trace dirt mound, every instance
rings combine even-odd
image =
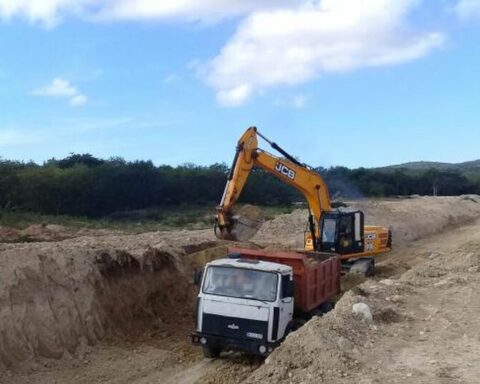
[[[261,221],[263,220],[265,215],[263,211],[260,207],[248,204],[246,204],[241,207],[237,212],[237,214],[250,220],[255,221]]]
[[[17,240],[21,237],[20,232],[19,230],[13,228],[5,227],[0,227],[0,242],[12,242]]]
[[[303,383],[314,382],[371,384],[388,382],[395,383],[419,383],[448,382],[477,383],[479,371],[475,362],[480,350],[478,335],[479,320],[477,315],[479,302],[478,291],[480,284],[480,219],[476,222],[432,237],[409,243],[410,247],[415,253],[415,260],[408,258],[411,268],[397,278],[375,280],[371,279],[353,288],[342,297],[333,311],[321,318],[314,318],[298,331],[288,336],[286,340],[246,382],[252,383]],[[354,303],[366,303],[374,316],[371,322],[352,313]]]
[[[383,296],[370,297],[360,296],[351,291],[345,294],[336,305],[335,310],[322,317],[315,317],[299,330],[289,335],[284,343],[269,356],[263,365],[251,375],[247,381],[249,383],[265,382],[272,383],[296,383],[321,382],[324,378],[328,382],[339,381],[348,376],[350,371],[359,367],[362,363],[364,351],[370,348],[370,344],[368,335],[373,330],[378,329],[376,324],[387,321],[396,320],[398,316],[387,300]],[[357,303],[365,303],[373,313],[373,323],[352,312],[353,305]],[[370,289],[365,283],[364,292]]]
[[[13,228],[4,227],[0,227],[0,242],[9,243],[33,242],[52,241],[58,241],[88,234],[92,234],[93,230],[78,230],[71,228],[67,228],[61,225],[49,224],[35,224],[29,226],[26,228],[21,230]]]
[[[21,235],[25,237],[33,240],[50,241],[58,241],[69,238],[73,236],[73,231],[67,229],[67,228],[60,225],[55,225],[52,224],[48,225],[31,225],[25,229],[21,231]]]
[[[347,202],[349,207],[362,210],[365,215],[366,224],[386,226],[392,228],[394,245],[403,244],[407,242],[440,232],[449,226],[456,226],[480,217],[480,197],[475,195],[455,197],[418,197],[405,199],[383,200],[364,200]],[[263,245],[275,244],[297,249],[303,248],[304,234],[308,214],[306,210],[296,210],[290,214],[280,216],[270,221],[265,222],[251,241]]]
[[[175,233],[155,233],[127,236],[87,237],[56,242],[9,244],[0,244],[0,367],[30,367],[33,361],[43,358],[58,358],[71,355],[75,356],[108,335],[125,334],[138,331],[138,324],[146,319],[166,324],[175,323],[176,319],[187,319],[193,323],[194,298],[196,293],[192,279],[194,268],[213,258],[225,255],[227,245],[211,240],[211,233],[179,231]]]

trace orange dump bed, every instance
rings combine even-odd
[[[339,256],[326,253],[311,253],[275,251],[267,251],[239,248],[229,248],[227,253],[239,253],[241,258],[273,262],[290,266],[293,270],[295,291],[295,309],[299,311],[307,313],[318,307],[340,291],[340,286],[341,266]]]

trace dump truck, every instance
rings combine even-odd
[[[283,341],[285,337],[312,316],[320,315],[329,311],[332,307],[332,298],[340,292],[341,263],[337,254],[316,252],[289,252],[234,248],[229,248],[227,257],[212,261],[196,274],[196,282],[200,287],[196,305],[196,331],[190,336],[194,345],[201,346],[205,357],[212,358],[218,357],[222,351],[235,350],[265,357]]]
[[[216,217],[214,229],[216,236],[225,240],[236,240],[245,241],[249,239],[239,237],[239,229],[243,223],[239,220],[233,209],[243,190],[253,169],[258,167],[283,182],[297,189],[305,198],[308,204],[307,228],[304,239],[304,250],[311,251],[330,252],[340,254],[342,265],[345,271],[349,271],[368,276],[374,273],[375,256],[391,251],[392,245],[392,234],[389,228],[382,226],[365,225],[364,213],[360,210],[350,209],[334,209],[331,204],[328,187],[321,175],[313,168],[302,162],[287,152],[277,144],[271,141],[259,132],[256,127],[249,127],[238,141],[234,158],[220,203],[216,209]],[[281,155],[276,156],[262,149],[257,145],[260,137]]]

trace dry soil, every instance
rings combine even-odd
[[[369,223],[391,226],[394,234],[394,251],[379,258],[377,275],[371,279],[343,279],[345,293],[332,312],[321,318],[314,318],[298,331],[289,335],[285,341],[265,362],[236,353],[226,353],[216,360],[203,359],[199,350],[189,345],[188,336],[193,327],[193,307],[196,291],[192,283],[193,270],[210,259],[222,256],[230,243],[217,241],[211,231],[175,231],[126,236],[113,234],[81,236],[59,241],[0,244],[0,383],[238,383],[242,382],[293,383],[478,383],[480,375],[479,292],[480,285],[480,198],[475,195],[451,198],[422,198],[349,202],[363,210]],[[299,210],[263,224],[253,241],[261,246],[301,248],[306,212]],[[367,321],[352,313],[352,305],[361,302],[368,304],[373,314],[373,321]]]

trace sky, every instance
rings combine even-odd
[[[480,0],[76,0],[0,0],[0,158],[41,162],[53,157],[62,158],[72,153],[88,153],[104,158],[119,156],[129,160],[152,160],[156,165],[193,163],[203,165],[231,161],[237,140],[248,126],[257,126],[260,132],[303,161],[314,166],[374,167],[420,160],[459,162],[480,158]]]

